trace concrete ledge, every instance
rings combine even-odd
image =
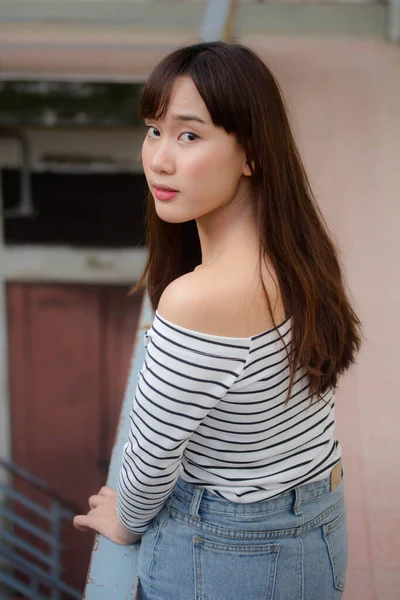
[[[162,33],[179,34],[189,36],[200,33],[206,10],[206,2],[139,2],[115,0],[29,0],[0,0],[0,22],[6,23],[11,27],[19,24],[74,25],[79,28],[91,26],[107,25],[107,31],[130,28],[134,28],[135,33]],[[385,18],[387,6],[376,3],[338,3],[328,4],[302,3],[298,2],[280,2],[264,4],[240,4],[238,8],[238,33],[276,33],[317,34],[385,37]]]
[[[385,39],[385,32],[387,7],[381,4],[337,4],[323,5],[299,3],[284,3],[272,4],[263,5],[241,6],[238,12],[238,29],[240,34],[252,33],[310,35],[345,37],[369,37]]]
[[[157,27],[169,27],[173,29],[196,26],[202,21],[206,6],[206,3],[177,2],[165,0],[156,2],[147,1],[143,2],[137,2],[129,0],[0,0],[0,10],[1,20],[12,23],[23,22],[37,23],[44,22],[87,24],[130,25]]]
[[[119,546],[97,533],[93,549],[87,577],[87,583],[83,597],[87,599],[100,600],[133,600],[137,575],[137,565],[140,543],[124,546]],[[128,437],[129,427],[129,414],[133,400],[138,377],[145,355],[145,349],[143,341],[144,331],[150,327],[153,315],[147,294],[145,294],[138,326],[137,335],[134,341],[131,368],[121,413],[107,481],[107,485],[115,489],[117,487],[123,447]]]
[[[47,79],[86,79],[96,81],[144,81],[156,63],[167,53],[180,46],[200,41],[205,5],[173,2],[140,4],[133,2],[78,0],[54,0],[46,2],[42,0],[0,0],[0,58],[3,79]],[[317,39],[386,40],[386,29],[390,24],[388,7],[380,4],[339,4],[325,5],[285,3],[281,4],[244,4],[239,7],[236,31],[238,40],[252,36],[267,39],[275,36]],[[76,11],[80,6],[83,11],[80,18]],[[395,40],[393,31],[390,39]],[[52,11],[45,11],[51,5]],[[111,15],[110,4],[114,8]],[[118,15],[120,5],[122,13]]]

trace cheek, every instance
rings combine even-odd
[[[150,161],[149,152],[145,143],[143,143],[141,151],[141,159],[143,167],[145,174],[148,169]]]
[[[209,184],[221,182],[221,180],[228,180],[234,176],[236,168],[236,163],[233,157],[223,149],[218,150],[220,151],[212,152],[206,151],[202,153],[194,154],[183,158],[181,165],[181,170],[189,179],[196,178],[196,185]]]
[[[236,156],[232,156],[229,150],[223,149],[218,152],[208,153],[207,155],[194,159],[188,163],[186,172],[191,181],[195,181],[195,189],[200,193],[206,191],[208,195],[228,196],[235,191],[241,172],[241,170]]]

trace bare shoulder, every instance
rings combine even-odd
[[[177,325],[193,330],[207,332],[204,328],[208,329],[209,325],[207,319],[210,319],[213,308],[218,310],[218,302],[214,295],[209,293],[207,281],[203,273],[190,272],[176,279],[167,286],[160,298],[157,310],[159,315],[169,321]]]
[[[187,329],[217,336],[236,337],[249,337],[273,327],[273,322],[267,308],[266,300],[261,288],[256,287],[246,282],[246,275],[235,272],[231,274],[225,270],[221,270],[209,268],[188,273],[178,278],[168,285],[161,296],[157,309],[159,315],[172,323]],[[274,314],[277,323],[283,322],[283,313]]]

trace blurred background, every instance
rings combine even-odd
[[[158,60],[176,47],[204,39],[239,40],[256,50],[276,75],[284,93],[295,134],[316,195],[338,247],[348,288],[364,327],[365,340],[356,366],[340,380],[337,395],[337,436],[342,445],[350,543],[350,558],[344,600],[398,600],[400,596],[400,466],[398,373],[400,326],[400,43],[400,0],[381,2],[373,0],[276,0],[269,2],[247,0],[0,0],[0,599],[82,598],[94,537],[72,529],[71,514],[86,512],[87,498],[105,484],[142,310],[142,297],[126,297],[130,286],[139,278],[145,261],[144,226],[146,186],[139,155],[145,128],[135,115],[141,87]],[[93,598],[123,598],[96,593]]]

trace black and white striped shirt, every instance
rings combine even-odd
[[[300,484],[326,478],[341,456],[341,446],[335,439],[334,388],[329,389],[324,396],[325,402],[320,401],[309,407],[309,387],[307,373],[301,368],[297,369],[289,403],[284,406],[289,380],[289,366],[286,352],[275,328],[248,338],[223,337],[192,331],[169,322],[156,311],[151,327],[145,333],[146,356],[139,376],[130,417],[130,434],[124,448],[118,486],[117,511],[121,523],[129,530],[141,534],[160,510],[179,477],[205,487],[222,498],[239,503],[255,502],[273,497]],[[289,316],[278,328],[290,350],[291,321]]]

